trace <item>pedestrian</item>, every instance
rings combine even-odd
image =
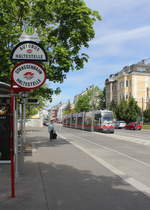
[[[48,130],[50,138],[50,142],[52,139],[56,139],[57,137],[56,130],[55,132],[53,121],[51,120],[48,126]]]
[[[48,125],[48,129],[50,140],[51,141],[53,139],[54,127],[52,119]]]

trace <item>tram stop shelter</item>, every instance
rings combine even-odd
[[[18,134],[18,133],[24,133],[23,128],[23,118],[21,121],[22,127],[21,125],[19,129],[18,123],[18,109],[19,106],[23,107],[23,104],[18,104],[17,99],[21,96],[17,93],[11,93],[11,85],[8,84],[3,82],[0,82],[0,164],[10,164],[11,173],[10,175],[12,190],[12,197],[15,197],[15,176],[16,178],[20,172],[20,175],[23,170],[24,161],[23,146],[23,134],[19,135]],[[20,112],[20,116],[22,116],[23,109],[20,109],[19,112]],[[18,132],[19,130],[20,129],[22,129],[21,132]]]
[[[0,82],[0,162],[4,162],[2,163],[9,162],[10,160],[9,148],[10,132],[10,85],[3,82]]]

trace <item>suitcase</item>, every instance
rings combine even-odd
[[[53,139],[57,139],[57,134],[55,133],[53,133]]]

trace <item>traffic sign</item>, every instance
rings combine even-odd
[[[27,98],[27,104],[34,104],[38,105],[39,104],[39,100],[34,98]]]
[[[34,62],[23,62],[15,66],[11,74],[12,80],[15,84],[22,88],[26,90],[30,90],[33,89],[38,88],[44,83],[46,79],[46,75],[45,71],[42,67],[42,66]]]
[[[32,35],[36,32],[35,31],[33,27],[31,26],[27,26],[25,30],[25,32],[26,34],[31,36]]]
[[[39,61],[47,61],[47,55],[45,51],[38,43],[31,41],[23,41],[25,42],[21,42],[17,45],[16,45],[11,54],[11,59],[14,60],[22,60]]]
[[[27,26],[21,35],[19,39],[20,42],[27,41],[33,41],[39,43],[40,41],[39,37],[35,30],[32,26]]]

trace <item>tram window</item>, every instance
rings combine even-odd
[[[82,124],[82,117],[78,117],[78,123]]]
[[[73,117],[72,119],[72,123],[75,123],[75,119],[77,118]]]
[[[101,114],[95,114],[95,120],[99,120],[101,118]]]
[[[94,121],[94,125],[99,126],[101,123],[101,118],[96,119]]]
[[[91,125],[91,119],[89,118],[87,119],[85,119],[85,124],[90,125]]]
[[[106,113],[108,114],[104,114],[103,119],[104,120],[110,121],[113,120],[113,116],[112,113]]]

